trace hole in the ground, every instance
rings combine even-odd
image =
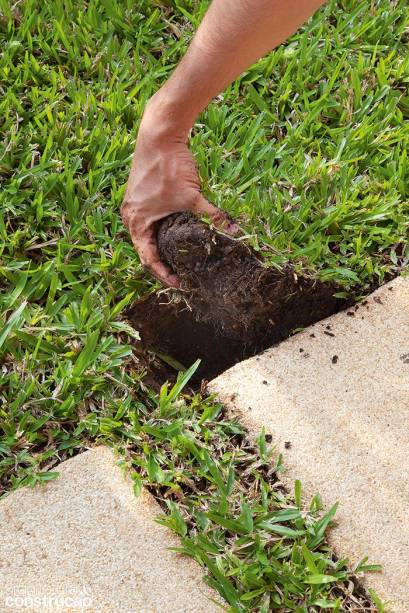
[[[265,334],[254,336],[250,330],[246,341],[229,337],[211,323],[196,320],[194,313],[187,308],[185,303],[168,301],[165,295],[153,294],[146,299],[134,303],[126,315],[131,323],[140,333],[144,348],[169,361],[174,360],[184,367],[188,367],[198,359],[202,360],[194,380],[205,379],[210,380],[238,362],[255,355],[289,336],[293,330],[310,325],[344,308],[346,304],[345,300],[333,298],[333,288],[320,285],[314,292],[299,297],[298,302],[295,297],[282,305],[281,311],[275,313],[275,322],[271,322],[265,330]]]
[[[347,306],[347,300],[333,297],[340,287],[305,277],[298,278],[291,266],[279,271],[264,266],[255,253],[241,241],[219,233],[190,214],[171,215],[161,225],[158,232],[158,241],[161,257],[179,277],[185,291],[172,299],[172,292],[162,292],[135,303],[127,312],[127,316],[134,327],[139,330],[144,347],[153,351],[158,355],[170,358],[187,367],[200,357],[201,364],[195,379],[211,379],[236,363],[258,353],[289,336],[295,329],[307,326],[332,314]]]

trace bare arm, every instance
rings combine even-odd
[[[155,222],[172,213],[190,209],[199,215],[206,214],[217,224],[229,231],[235,232],[235,226],[224,213],[208,202],[200,193],[200,185],[194,160],[187,146],[188,134],[197,117],[210,101],[242,72],[267,52],[287,39],[326,0],[213,0],[186,54],[170,78],[148,103],[140,127],[126,193],[121,212],[142,262],[156,276],[167,284],[177,285],[177,280],[160,260],[156,244],[155,231]]]

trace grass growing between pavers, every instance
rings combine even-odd
[[[183,400],[159,398],[144,386],[140,363],[133,357],[132,343],[138,342],[138,333],[123,320],[122,312],[133,300],[156,287],[143,273],[118,216],[137,125],[146,101],[174,67],[207,4],[184,2],[156,6],[151,2],[76,0],[13,3],[0,0],[0,120],[2,139],[0,154],[0,320],[0,475],[2,491],[55,477],[55,465],[100,437],[124,449],[144,479],[172,502],[170,521],[185,539],[184,546],[199,557],[228,601],[239,610],[266,610],[283,606],[296,611],[319,610],[330,597],[334,610],[352,607],[351,600],[341,595],[345,571],[317,541],[317,522],[301,513],[266,476],[265,449],[243,451],[240,426],[224,421],[216,403],[197,396]],[[192,136],[192,147],[198,162],[206,195],[240,218],[252,244],[274,265],[291,259],[298,266],[348,286],[359,283],[363,290],[408,262],[409,97],[408,14],[405,1],[356,3],[347,0],[329,3],[302,31],[247,72],[206,110]]]

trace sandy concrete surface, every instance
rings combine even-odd
[[[382,598],[392,601],[389,611],[404,613],[409,612],[409,276],[395,280],[378,290],[358,307],[329,318],[295,335],[276,347],[237,365],[214,380],[209,388],[217,393],[232,415],[238,415],[253,435],[259,433],[263,425],[271,433],[278,452],[282,452],[287,472],[283,478],[292,489],[295,478],[301,479],[307,498],[319,491],[327,508],[338,500],[340,507],[337,515],[338,527],[333,530],[330,539],[340,556],[348,556],[353,564],[368,554],[370,562],[383,564],[384,572],[368,575],[367,584],[375,589]]]
[[[208,598],[216,598],[215,593],[202,582],[202,568],[191,559],[168,550],[172,546],[179,546],[180,542],[169,530],[153,521],[160,513],[160,508],[150,494],[144,491],[140,497],[135,497],[130,480],[124,477],[110,450],[99,446],[59,465],[60,478],[44,486],[18,490],[0,502],[0,609],[1,613],[32,611],[71,611],[145,613],[207,613],[221,610]]]

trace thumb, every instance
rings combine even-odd
[[[215,225],[222,230],[230,234],[236,234],[239,230],[238,224],[226,213],[206,200],[201,194],[199,194],[192,212],[200,215],[200,214],[208,216]]]

